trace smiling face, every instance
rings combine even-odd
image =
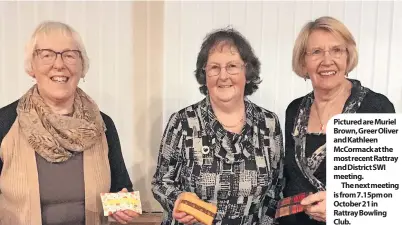
[[[61,32],[56,31],[49,34],[39,36],[37,40],[33,58],[32,61],[32,72],[29,74],[36,79],[39,92],[42,97],[45,101],[60,102],[68,101],[74,98],[74,95],[78,84],[83,72],[83,68],[82,59],[78,51],[71,51],[63,54],[63,57],[58,53],[55,60],[50,60],[52,56],[52,51],[57,52],[62,52],[70,50],[78,50],[77,46],[73,38],[66,35]],[[51,51],[43,50],[44,49],[52,50]]]
[[[246,82],[245,69],[244,61],[241,58],[236,48],[228,44],[219,44],[213,48],[211,53],[209,55],[205,69],[206,73],[206,85],[208,89],[208,93],[213,101],[225,102],[229,102],[233,100],[243,100],[244,96],[244,91]],[[219,74],[216,73],[221,66]]]
[[[345,46],[345,42],[340,38],[325,30],[314,30],[308,38],[307,49],[308,54],[305,57],[305,64],[302,71],[309,76],[312,82],[313,87],[318,89],[329,90],[341,85],[346,79],[347,61],[348,55]]]

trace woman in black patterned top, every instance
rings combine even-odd
[[[359,81],[347,78],[347,74],[356,67],[358,59],[358,55],[354,38],[345,26],[336,19],[329,17],[322,17],[306,24],[297,37],[293,52],[293,69],[296,74],[306,79],[310,79],[314,90],[305,96],[292,101],[286,111],[285,138],[285,146],[286,154],[284,174],[286,181],[284,192],[284,197],[292,196],[304,192],[314,192],[301,202],[305,207],[305,212],[285,217],[280,220],[280,225],[310,225],[325,224],[326,218],[326,164],[325,160],[326,150],[326,125],[329,119],[338,113],[395,113],[393,105],[384,95],[376,93],[361,85]]]
[[[157,168],[152,182],[154,197],[158,200],[165,210],[163,225],[178,224],[191,224],[197,222],[192,216],[176,210],[181,194],[185,192],[195,193],[201,200],[217,205],[218,211],[214,219],[214,224],[228,224],[232,225],[249,224],[273,224],[277,200],[280,199],[284,153],[282,145],[282,134],[278,118],[274,113],[260,107],[248,100],[245,96],[250,95],[256,91],[260,82],[259,74],[260,68],[260,63],[247,40],[238,32],[232,29],[224,29],[213,32],[207,36],[202,45],[197,60],[195,75],[200,86],[200,90],[206,97],[202,100],[171,115],[164,133],[161,144]]]

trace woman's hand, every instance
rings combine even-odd
[[[186,193],[186,192],[184,192],[179,195],[175,202],[172,217],[180,223],[187,224],[185,225],[190,225],[196,223],[197,221],[193,216],[186,214],[188,213],[182,212],[177,210],[178,205],[179,205],[182,198],[182,195]],[[189,194],[191,194],[196,196],[196,194],[192,193]],[[188,192],[187,192],[187,194],[190,193]]]
[[[325,222],[326,220],[326,191],[320,191],[305,198],[301,201],[301,205],[305,206],[305,211],[307,215],[308,215],[313,219],[319,221]]]
[[[119,211],[114,213],[111,215],[109,216],[111,217],[115,220],[121,224],[127,224],[133,222],[139,215],[139,214],[131,210],[122,210],[124,211]],[[124,188],[119,192],[127,192],[129,191],[125,188]]]

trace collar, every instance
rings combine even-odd
[[[246,98],[244,99],[245,107],[246,121],[240,134],[234,134],[224,129],[224,128],[217,119],[213,111],[210,100],[209,94],[201,103],[200,105],[202,120],[205,124],[204,125],[211,147],[214,151],[214,155],[219,158],[230,164],[236,162],[244,160],[243,156],[248,159],[253,154],[253,149],[252,145],[253,141],[253,127],[257,119],[255,115],[256,110],[253,103]],[[235,147],[233,147],[232,143],[235,138]]]

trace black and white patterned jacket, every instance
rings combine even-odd
[[[165,211],[163,225],[175,225],[179,223],[172,218],[172,211],[178,195],[183,192],[192,192],[197,194],[200,199],[217,205],[218,212],[213,223],[219,225],[228,224],[232,225],[259,224],[275,224],[274,218],[277,200],[280,199],[283,183],[283,165],[284,155],[282,134],[278,118],[275,114],[260,107],[246,99],[245,103],[246,113],[246,122],[240,135],[225,130],[215,117],[208,97],[201,101],[183,109],[171,115],[161,141],[157,167],[152,182],[152,190],[155,198],[161,204]]]

